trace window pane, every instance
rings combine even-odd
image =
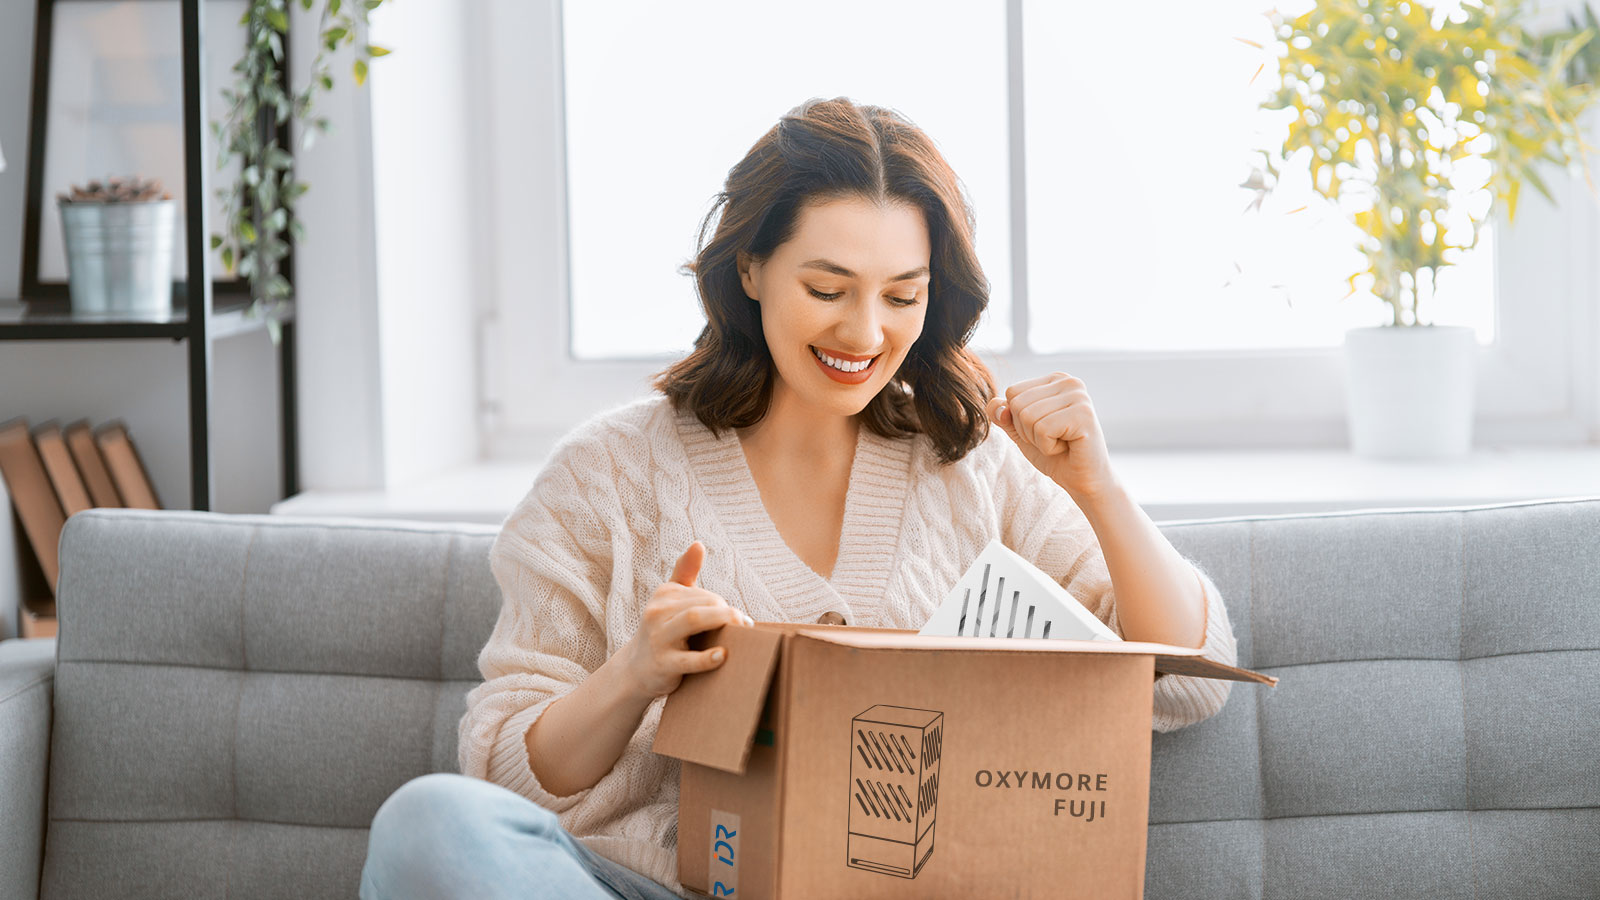
[[[1270,26],[1260,0],[1158,0],[1141,8],[1153,26],[1126,40],[1127,10],[1115,4],[1067,4],[1024,0],[1030,345],[1034,351],[1263,349],[1338,346],[1346,328],[1390,322],[1390,308],[1365,290],[1349,296],[1348,275],[1365,267],[1355,226],[1312,189],[1303,159],[1255,212],[1244,213],[1255,194],[1242,187],[1259,148],[1280,147],[1287,125],[1257,106],[1279,82]],[[1474,326],[1481,343],[1494,338],[1493,235],[1485,228],[1477,247],[1439,275],[1437,308],[1424,285],[1421,321]]]
[[[721,0],[689,4],[585,1],[563,5],[573,356],[594,359],[685,353],[705,323],[691,279],[676,269],[693,256],[697,228],[731,166],[788,110],[809,98],[840,96],[897,109],[930,134],[963,182],[976,209],[978,255],[993,288],[990,306],[972,344],[1002,350],[1010,345],[1009,198],[1007,155],[1005,9],[1001,0],[918,2],[811,2],[802,7]]]

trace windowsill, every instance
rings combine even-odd
[[[1155,521],[1243,515],[1278,514],[1358,509],[1460,506],[1535,499],[1600,495],[1600,446],[1482,448],[1460,461],[1415,462],[1360,460],[1347,451],[1331,449],[1295,449],[1252,451],[1124,451],[1114,454],[1115,466],[1134,497]],[[375,491],[307,491],[273,505],[271,512],[279,514],[395,518],[501,524],[529,489],[542,463],[486,462],[454,470],[410,485]]]
[[[1448,507],[1580,496],[1600,496],[1600,445],[1569,447],[1511,447],[1479,448],[1457,461],[1380,461],[1355,457],[1349,450],[1327,449],[1174,452],[1130,451],[1115,456],[1116,467],[1135,498],[1156,521],[1242,515],[1260,515],[1382,508]]]

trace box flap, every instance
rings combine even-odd
[[[685,676],[666,702],[652,748],[656,753],[742,775],[782,645],[783,631],[730,625],[690,638],[690,649],[700,650],[718,646],[726,648],[726,659],[717,669]]]
[[[1156,671],[1169,673],[1276,685],[1278,678],[1204,658],[1199,649],[1150,642],[1008,638],[986,638],[922,635],[909,630],[860,629],[838,626],[806,626],[794,630],[799,635],[842,645],[876,649],[931,650],[985,650],[1007,652],[1063,652],[1129,654],[1146,654],[1154,656]]]
[[[1250,670],[1221,663],[1202,656],[1176,655],[1158,653],[1155,657],[1156,672],[1259,683],[1275,686],[1278,678]],[[1169,645],[1154,644],[1145,646],[1165,647]]]

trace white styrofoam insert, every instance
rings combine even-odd
[[[996,539],[988,543],[919,632],[925,635],[1121,641],[1113,631],[1075,599],[1058,582]]]

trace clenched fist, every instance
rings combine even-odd
[[[1080,506],[1112,489],[1118,482],[1110,462],[1102,429],[1083,380],[1059,371],[1011,385],[988,403],[986,411],[991,421],[1000,426],[1033,465],[1069,493]]]

